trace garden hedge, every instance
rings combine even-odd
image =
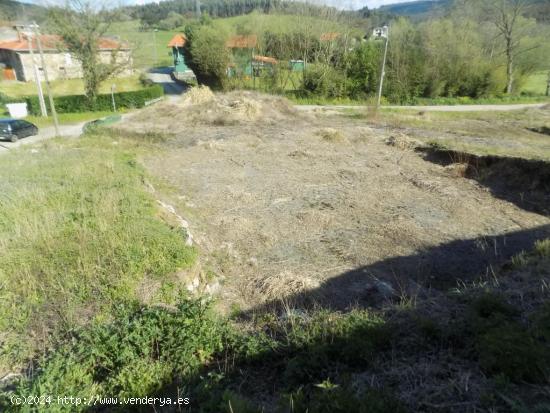
[[[57,113],[75,113],[91,111],[108,111],[112,110],[112,101],[111,94],[100,94],[97,98],[94,104],[91,106],[84,95],[70,95],[54,97],[55,106]],[[140,90],[115,93],[114,96],[117,109],[130,108],[139,108],[144,107],[146,102],[163,96],[164,92],[161,85],[155,85]],[[40,108],[38,96],[29,96],[24,98],[30,114],[35,115],[40,115]],[[48,99],[46,99],[46,106],[50,112]]]

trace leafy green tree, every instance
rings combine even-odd
[[[94,3],[84,0],[69,0],[64,8],[58,7],[51,8],[49,12],[50,26],[62,39],[67,51],[81,63],[86,96],[91,106],[95,103],[101,83],[119,71],[130,62],[126,61],[117,61],[118,50],[114,50],[111,55],[111,60],[108,64],[100,59],[100,40],[108,31],[112,23],[116,18],[114,13],[108,12],[104,9],[98,9]]]
[[[230,63],[230,53],[225,44],[228,37],[226,33],[216,28],[209,24],[199,25],[196,24],[187,26],[185,31],[189,41],[187,51],[189,64],[195,73],[199,82],[207,84],[214,87],[225,87],[227,76],[227,69]]]
[[[489,0],[484,5],[487,17],[495,26],[500,37],[503,43],[504,52],[506,59],[506,70],[507,82],[506,91],[509,95],[513,92],[516,72],[515,67],[518,57],[522,54],[533,49],[524,47],[524,39],[533,30],[534,26],[533,22],[524,17],[528,9],[528,0]],[[538,46],[530,46],[535,48]]]

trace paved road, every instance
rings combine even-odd
[[[474,112],[497,111],[510,111],[534,108],[541,108],[550,104],[546,103],[537,103],[535,104],[521,104],[499,105],[452,105],[430,106],[383,106],[382,109],[398,109],[422,111],[443,112]],[[368,106],[333,105],[298,105],[295,107],[299,110],[307,111],[320,109],[323,110],[341,110],[350,109],[365,110],[369,108]]]
[[[155,68],[147,75],[154,83],[161,84],[168,99],[176,99],[188,89],[183,85],[175,81],[171,75],[173,70],[171,67]],[[40,128],[39,135],[22,139],[14,143],[0,140],[0,154],[6,152],[11,149],[49,139],[55,137],[55,131],[54,127]],[[87,122],[82,122],[77,124],[65,125],[60,126],[60,135],[66,137],[77,137],[81,135],[83,126]]]
[[[40,128],[38,135],[21,139],[14,143],[0,140],[0,154],[12,149],[25,145],[32,144],[56,137],[55,128],[51,127]],[[88,121],[80,122],[80,123],[64,125],[60,125],[60,136],[64,137],[75,138],[79,137],[83,132],[83,127]],[[122,120],[131,113],[121,114]]]
[[[6,141],[0,141],[0,153],[6,152],[11,149],[16,148],[21,146],[35,143],[55,137],[55,127],[47,127],[45,128],[40,128],[39,135],[21,139],[14,143]],[[60,126],[60,135],[66,137],[77,137],[81,135],[83,126],[87,122],[82,122],[77,124],[63,125]]]
[[[173,68],[169,67],[164,67],[160,68],[156,68],[151,70],[147,75],[148,78],[155,83],[163,86],[165,94],[169,99],[173,99],[178,97],[184,93],[188,89],[183,85],[175,81],[172,77]]]

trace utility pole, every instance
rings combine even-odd
[[[546,96],[550,96],[550,70],[548,73],[547,81]]]
[[[377,108],[379,108],[381,104],[381,100],[383,88],[383,84],[385,76],[385,70],[387,55],[389,39],[389,26],[382,26],[384,27],[375,29],[374,34],[377,38],[385,38],[385,43],[384,54],[381,73],[378,93],[377,100]]]
[[[33,32],[26,29],[25,34],[27,37],[29,50],[33,67],[35,81],[37,85],[38,95],[41,112],[42,117],[47,117],[47,112],[44,99],[41,81],[38,68],[35,61],[32,41],[34,40],[32,38]]]
[[[156,38],[156,34],[158,31],[159,30],[155,28],[154,30],[153,28],[153,38],[154,56],[154,65],[156,68],[158,60],[157,45]]]
[[[112,102],[113,112],[116,112],[116,104],[114,95],[116,87],[115,83],[114,85],[113,83],[111,86],[111,94]]]
[[[42,46],[40,37],[39,26],[34,21],[32,27],[37,39],[37,43],[38,47],[46,85],[46,89],[48,96],[51,111],[54,123],[55,130],[56,136],[60,135],[58,118],[52,93],[50,84],[45,60]]]

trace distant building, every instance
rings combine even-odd
[[[253,68],[254,52],[258,45],[258,39],[256,35],[235,35],[227,40],[225,46],[231,51],[232,61],[227,70],[228,77],[241,76],[253,76]]]
[[[0,63],[3,67],[4,79],[8,79],[27,82],[35,81],[35,77],[30,49],[31,46],[35,54],[34,61],[39,70],[40,78],[44,81],[43,69],[39,55],[37,39],[33,38],[31,44],[19,28],[15,27],[11,32],[11,37],[4,27],[0,41]],[[42,46],[47,71],[50,80],[61,79],[79,78],[83,76],[81,63],[68,52],[64,51],[65,47],[61,38],[55,35],[40,35],[40,41]],[[132,74],[132,66],[131,49],[127,46],[114,39],[102,38],[99,43],[99,60],[104,63],[116,62],[124,66],[120,74],[127,75]]]

